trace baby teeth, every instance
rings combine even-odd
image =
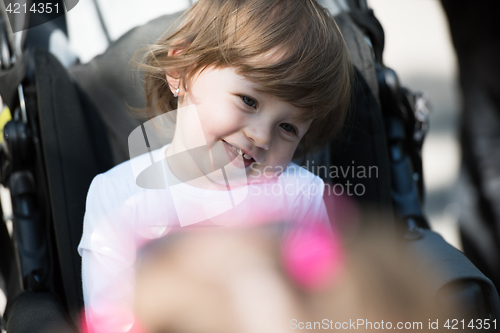
[[[230,145],[230,148],[236,152],[240,155],[244,157],[244,158],[248,160],[252,158],[251,156],[245,153],[240,149],[235,147],[236,146]]]

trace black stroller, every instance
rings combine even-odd
[[[156,39],[177,20],[181,13],[158,18],[141,27],[134,28],[112,44],[105,53],[93,59],[90,63],[64,68],[52,54],[42,49],[26,49],[13,65],[2,62],[0,73],[0,93],[13,113],[13,119],[3,129],[4,140],[0,158],[0,179],[2,184],[10,189],[13,209],[14,236],[10,237],[3,222],[0,226],[0,272],[7,285],[8,306],[4,322],[9,333],[26,332],[42,332],[55,323],[69,332],[75,332],[83,302],[81,279],[81,260],[76,250],[81,237],[86,194],[94,176],[129,158],[127,142],[129,133],[145,120],[131,117],[128,108],[144,106],[143,90],[139,81],[124,71],[136,51]],[[422,269],[441,267],[443,272],[432,286],[436,302],[465,304],[464,313],[456,313],[456,318],[500,319],[500,304],[497,292],[491,281],[472,265],[461,252],[453,248],[429,228],[421,208],[423,185],[420,151],[427,126],[425,104],[420,96],[400,87],[395,73],[383,65],[382,58],[384,39],[382,28],[363,0],[352,0],[349,12],[338,12],[336,19],[350,49],[356,69],[355,100],[352,117],[345,127],[341,140],[308,157],[310,164],[348,166],[355,160],[357,164],[378,166],[378,177],[357,179],[367,191],[355,198],[367,214],[384,216],[384,212],[395,212],[391,218],[375,219],[403,231],[398,235],[409,248],[425,258]],[[323,180],[342,184],[354,181],[348,177]],[[7,36],[1,54],[14,50]]]

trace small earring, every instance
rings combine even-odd
[[[173,95],[175,98],[178,97],[178,94],[180,90],[180,88],[177,88],[175,91],[174,95]]]

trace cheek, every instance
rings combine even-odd
[[[198,108],[198,112],[203,130],[208,139],[218,140],[219,137],[229,135],[239,130],[243,122],[244,124],[244,116],[242,116],[240,112],[230,105],[222,103],[214,107],[205,108],[201,106]]]
[[[287,143],[282,144],[277,147],[276,148],[273,154],[272,163],[272,164],[276,166],[280,166],[284,168],[290,163],[297,147],[297,144],[293,143],[285,142]]]

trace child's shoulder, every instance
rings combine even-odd
[[[322,179],[304,168],[299,166],[292,161],[278,178],[278,182],[286,195],[287,199],[296,201],[300,197],[304,197],[308,200],[312,197],[321,197],[324,191],[325,185]]]
[[[108,195],[115,195],[122,198],[130,196],[144,190],[143,188],[137,185],[136,181],[139,174],[151,165],[153,161],[160,161],[164,156],[163,152],[167,147],[163,147],[148,153],[142,154],[119,164],[107,171],[96,176],[92,182],[91,187],[97,187]]]
[[[300,184],[304,183],[305,184],[317,183],[318,184],[323,184],[323,180],[305,168],[298,165],[292,162],[291,162],[279,177],[280,181],[288,182],[292,181]]]
[[[105,191],[111,194],[110,192],[114,192],[118,193],[123,194],[130,192],[135,186],[135,182],[132,171],[131,164],[131,160],[128,160],[122,163],[103,173],[97,175],[93,180],[91,186],[98,187],[101,191]]]

